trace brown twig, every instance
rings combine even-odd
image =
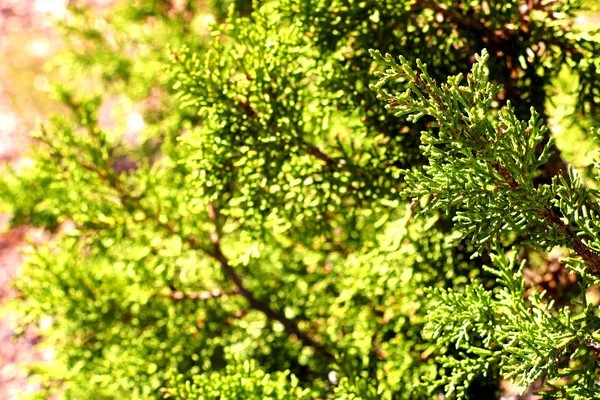
[[[575,234],[569,226],[565,224],[557,214],[552,209],[546,209],[545,213],[540,216],[551,225],[557,229],[558,233],[567,238],[572,244],[573,249],[584,261],[587,266],[590,273],[595,276],[600,276],[600,255],[592,249],[585,245],[580,237]]]
[[[328,359],[334,359],[333,355],[322,345],[300,330],[296,323],[288,318],[281,312],[272,308],[269,304],[258,299],[244,284],[242,280],[223,253],[220,244],[220,238],[218,234],[212,235],[214,246],[213,251],[207,251],[207,254],[218,261],[224,274],[233,282],[236,287],[239,294],[246,298],[249,303],[251,308],[261,312],[271,319],[279,322],[289,334],[296,337],[306,346],[312,347],[319,356]],[[214,205],[209,204],[209,214],[211,217],[218,214],[214,209]]]
[[[584,244],[581,238],[573,232],[571,228],[563,222],[557,213],[549,208],[547,208],[538,214],[549,225],[556,228],[558,233],[569,241],[573,249],[584,261],[588,267],[588,271],[593,275],[600,276],[600,255]],[[507,168],[497,163],[489,163],[502,178],[507,185],[514,191],[523,190]]]
[[[305,142],[302,144],[305,145],[307,149],[307,153],[315,157],[320,160],[324,161],[328,168],[334,167],[340,164],[339,160],[336,160],[323,152],[317,147],[309,143]]]
[[[298,338],[303,345],[312,347],[317,355],[326,359],[334,360],[333,355],[322,345],[311,338],[300,330],[296,323],[288,318],[281,312],[273,309],[269,304],[256,298],[252,292],[246,288],[241,278],[235,271],[222,251],[220,245],[220,227],[217,222],[219,213],[213,204],[209,204],[209,217],[215,224],[216,232],[210,236],[214,245],[212,250],[203,247],[202,243],[192,236],[184,236],[170,223],[163,223],[158,216],[148,210],[140,204],[139,199],[131,198],[130,202],[122,182],[114,175],[114,171],[108,170],[108,175],[98,168],[88,163],[83,163],[79,160],[83,167],[95,173],[112,188],[118,192],[124,207],[131,211],[137,208],[143,211],[146,216],[153,216],[156,224],[171,234],[180,236],[193,250],[200,250],[220,263],[222,271],[236,285],[235,293],[241,295],[247,299],[251,308],[262,312],[269,318],[280,322],[288,333]],[[186,294],[178,292],[174,292],[169,296],[177,300],[186,298],[202,300],[212,298],[207,294],[203,293],[191,294]],[[212,297],[218,297],[213,291]],[[220,296],[226,293],[219,291]]]

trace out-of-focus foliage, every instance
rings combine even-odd
[[[595,307],[583,302],[599,276],[597,194],[567,168],[546,127],[553,84],[567,65],[578,94],[569,107],[597,120],[599,44],[592,33],[580,33],[572,24],[580,9],[579,2],[332,1],[306,0],[204,2],[198,1],[122,0],[101,14],[75,2],[67,19],[60,23],[67,47],[54,61],[57,96],[70,110],[43,125],[36,135],[40,145],[31,149],[32,166],[3,174],[0,195],[14,225],[33,224],[56,233],[53,242],[32,249],[15,284],[21,295],[7,308],[19,316],[21,330],[49,315],[53,319],[40,345],[54,348],[54,362],[30,367],[43,389],[35,396],[86,399],[118,398],[237,399],[331,398],[354,399],[491,398],[500,393],[502,380],[546,388],[544,398],[589,398],[595,389],[597,327]],[[539,276],[553,261],[546,252],[556,244],[574,251],[569,264],[581,285],[579,289],[554,281],[554,294],[538,295]],[[512,252],[528,264],[531,280],[511,262],[504,253]]]
[[[257,368],[255,362],[247,360],[243,362],[234,361],[222,371],[213,373],[194,376],[193,382],[187,381],[183,382],[181,376],[174,378],[171,383],[172,388],[163,390],[167,398],[178,399],[201,398],[219,398],[238,399],[261,400],[266,399],[271,400],[282,399],[313,399],[316,394],[307,389],[303,389],[298,386],[300,380],[287,372],[277,372],[273,376]]]

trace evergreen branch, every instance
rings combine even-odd
[[[136,210],[142,210],[146,216],[153,216],[156,224],[170,233],[178,236],[188,243],[191,249],[199,250],[211,257],[219,263],[223,272],[234,284],[236,288],[233,292],[218,291],[187,294],[180,292],[173,292],[168,296],[177,300],[186,298],[196,300],[204,300],[229,294],[240,294],[249,302],[251,308],[261,312],[271,319],[280,322],[289,334],[297,337],[304,346],[312,347],[318,355],[326,359],[333,360],[334,356],[322,345],[300,330],[296,323],[288,318],[282,313],[272,308],[269,304],[258,299],[244,284],[241,277],[237,274],[222,251],[220,245],[221,229],[217,221],[219,213],[213,204],[209,204],[209,217],[214,223],[217,230],[211,237],[214,246],[212,250],[208,249],[192,236],[181,235],[171,223],[162,222],[160,216],[145,207],[136,199],[127,195],[127,191],[123,183],[112,169],[108,168],[102,169],[83,160],[77,159],[81,167],[95,174],[111,188],[117,192],[124,208],[132,213]],[[58,152],[60,150],[49,140],[45,142]],[[55,155],[60,159],[60,153]]]
[[[280,322],[288,333],[297,337],[303,345],[314,348],[316,354],[326,359],[334,360],[334,356],[321,344],[317,342],[301,331],[295,322],[289,319],[282,313],[272,308],[269,304],[258,299],[245,285],[242,279],[235,271],[222,251],[220,245],[220,235],[214,232],[211,237],[214,246],[212,250],[205,248],[197,239],[192,236],[185,236],[178,234],[171,225],[163,223],[157,218],[156,221],[159,225],[173,234],[180,236],[192,249],[201,251],[215,260],[219,263],[223,272],[234,284],[236,288],[235,293],[243,296],[250,304],[250,308],[254,309],[263,313],[269,318]],[[217,232],[220,232],[220,228],[216,222],[218,212],[211,203],[209,206],[209,216],[217,228]]]
[[[551,209],[547,209],[545,213],[541,215],[548,223],[551,227],[555,227],[561,235],[565,237],[570,242],[573,249],[583,260],[587,266],[589,273],[600,278],[600,256],[597,252],[585,245],[580,236],[575,233],[571,228],[563,222],[557,213]]]
[[[337,170],[366,175],[358,168],[351,168],[349,160],[334,157],[326,153],[315,145],[305,140],[302,134],[298,134],[292,139],[299,147],[304,149],[308,155],[312,156],[325,163],[325,168],[330,171]],[[246,116],[248,121],[258,122],[261,115],[254,105],[250,101],[251,93],[244,93],[248,99],[244,100],[233,100],[232,109],[241,111]],[[176,52],[172,53],[173,59],[181,68],[183,73],[183,77],[189,77],[189,80],[195,85],[199,85],[197,74],[190,65],[189,60],[184,50],[181,56]],[[273,99],[277,99],[278,93],[272,86],[267,86],[263,88]],[[245,77],[248,82],[253,80],[250,74],[246,72]],[[191,62],[198,62],[194,55]],[[240,65],[240,69],[244,69],[244,65]]]
[[[573,249],[584,261],[587,266],[590,273],[595,276],[600,276],[600,255],[592,249],[585,245],[580,236],[575,233],[569,226],[564,223],[556,212],[550,208],[547,208],[537,214],[547,222],[549,227],[557,229],[558,233],[566,239],[571,245]],[[516,191],[523,190],[516,181],[507,168],[496,163],[492,166],[502,177],[510,188]],[[562,175],[562,171],[558,173]]]
[[[492,254],[493,267],[483,267],[487,271],[496,276],[500,286],[494,295],[477,282],[469,285],[460,293],[450,289],[430,289],[431,307],[426,328],[439,343],[452,344],[459,350],[458,359],[455,354],[443,356],[439,359],[453,372],[438,383],[445,384],[447,394],[465,385],[465,372],[482,373],[494,365],[499,367],[504,377],[513,380],[520,386],[529,387],[541,378],[544,385],[550,385],[552,380],[559,381],[561,377],[582,373],[594,376],[595,367],[580,365],[572,361],[581,356],[577,349],[587,347],[595,361],[597,344],[594,335],[597,319],[590,314],[594,312],[592,308],[587,308],[577,315],[568,308],[553,312],[553,301],[547,302],[536,290],[527,297],[523,274],[524,262],[518,265],[516,252],[510,260],[503,254]],[[571,366],[565,368],[564,363],[571,359]]]
[[[236,288],[235,293],[243,296],[249,303],[251,308],[261,312],[269,318],[282,324],[288,333],[295,336],[306,346],[311,347],[315,350],[316,354],[324,358],[333,360],[334,356],[321,344],[317,342],[301,331],[295,322],[289,319],[282,313],[272,308],[269,304],[258,299],[245,285],[242,279],[235,271],[222,251],[220,245],[220,233],[214,233],[210,236],[214,245],[212,250],[205,248],[192,236],[185,236],[178,234],[171,225],[162,223],[157,217],[156,222],[171,233],[179,236],[188,243],[191,249],[199,250],[211,257],[219,263],[223,272],[234,284]],[[222,231],[216,222],[218,212],[211,203],[209,206],[209,216],[217,228],[217,232]]]
[[[447,6],[432,0],[416,0],[413,7],[420,6],[434,11],[443,15],[446,20],[457,25],[466,31],[474,32],[486,42],[490,52],[500,58],[504,59],[510,74],[503,75],[500,80],[503,85],[505,99],[517,99],[523,96],[523,90],[514,78],[521,75],[526,68],[518,61],[524,54],[523,38],[522,31],[519,27],[527,27],[526,31],[530,31],[532,11],[543,12],[552,20],[559,19],[551,6],[557,1],[549,1],[529,0],[519,8],[519,20],[510,24],[504,24],[500,30],[489,26],[494,17],[487,15],[475,15],[471,13],[465,13],[458,7]],[[548,34],[539,39],[544,43],[544,50],[554,45],[578,64],[585,56],[583,48],[561,36]],[[556,146],[552,144],[551,146],[553,153],[544,166],[544,171],[538,180],[548,182],[556,173],[559,169],[566,169],[567,165]],[[529,54],[533,52],[532,45],[538,46],[533,39],[529,47],[525,47],[525,53]],[[541,142],[540,148],[547,143]],[[550,138],[547,134],[545,141]],[[586,92],[580,89],[580,93]]]
[[[344,162],[340,162],[343,160],[336,159],[329,155],[325,153],[320,149],[316,146],[308,142],[301,137],[299,139],[299,143],[307,149],[307,154],[308,154],[326,163],[326,169],[332,169],[339,166],[342,166],[341,170],[346,170],[348,169],[343,167],[347,164]],[[238,105],[245,113],[249,119],[254,119],[258,118],[259,114],[249,102],[248,100],[243,102],[239,102]]]
[[[206,251],[207,254],[219,262],[225,275],[230,278],[236,287],[238,292],[250,302],[250,307],[261,312],[271,319],[277,321],[282,324],[288,333],[297,337],[305,346],[312,347],[318,355],[326,359],[334,359],[333,355],[321,344],[317,342],[299,329],[296,323],[288,318],[282,313],[272,308],[269,304],[258,299],[244,284],[241,278],[236,272],[225,255],[223,253],[220,244],[220,236],[215,233],[212,237],[214,245],[213,251]],[[211,203],[208,210],[214,209],[208,212],[211,217],[218,215]],[[212,218],[214,222],[216,218]]]
[[[586,205],[590,193],[575,175],[568,180],[559,175],[553,179],[551,185],[536,185],[535,177],[539,169],[551,156],[553,143],[551,139],[544,144],[541,154],[537,156],[537,148],[544,140],[547,129],[541,122],[539,115],[532,108],[529,122],[518,120],[510,103],[499,115],[499,125],[495,129],[486,114],[499,88],[487,82],[485,66],[488,56],[485,50],[467,77],[467,86],[460,86],[462,74],[448,78],[448,83],[439,85],[427,74],[426,65],[417,60],[419,72],[412,69],[401,56],[399,65],[389,54],[384,57],[377,51],[371,51],[374,59],[387,68],[373,87],[380,99],[387,100],[387,108],[397,116],[408,115],[408,120],[414,122],[426,115],[436,119],[430,126],[435,129],[422,132],[422,150],[430,160],[430,165],[421,171],[408,170],[404,171],[409,188],[407,192],[414,200],[418,194],[432,196],[426,210],[457,208],[455,222],[481,249],[497,238],[510,233],[529,236],[534,245],[542,247],[568,245],[583,259],[591,275],[600,276],[600,255],[582,241],[585,235],[595,237],[591,232],[598,228],[593,221],[582,222],[579,216],[587,210],[594,210],[594,204]],[[383,89],[383,85],[392,80],[403,80],[408,83],[408,91],[392,95]],[[564,222],[563,217],[575,223],[573,228]]]

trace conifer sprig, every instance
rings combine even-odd
[[[426,65],[417,60],[418,71],[414,70],[402,56],[397,63],[391,55],[382,56],[377,50],[371,50],[372,56],[385,71],[379,73],[380,79],[372,86],[381,100],[387,101],[387,108],[397,116],[407,116],[408,121],[415,122],[421,118],[430,118],[429,128],[421,133],[421,150],[430,163],[422,169],[405,170],[404,175],[408,188],[404,193],[414,199],[426,196],[428,200],[424,212],[439,209],[455,212],[453,220],[464,235],[470,238],[480,251],[495,240],[511,235],[528,236],[527,242],[539,248],[550,248],[557,245],[570,246],[585,262],[591,274],[600,275],[600,242],[592,232],[600,228],[593,218],[587,218],[584,225],[570,223],[570,218],[596,209],[592,193],[583,186],[573,171],[569,181],[557,176],[550,184],[536,184],[535,180],[540,168],[551,156],[552,138],[544,146],[539,155],[536,149],[543,144],[546,128],[533,108],[528,122],[518,120],[510,103],[495,116],[491,114],[491,104],[501,88],[488,82],[486,70],[487,52],[482,53],[468,75],[466,85],[461,85],[463,78],[461,74],[448,78],[448,82],[439,84],[427,74]],[[394,81],[403,81],[409,89],[402,93],[391,94],[383,88]]]
[[[465,389],[470,381],[478,376],[493,373],[498,368],[502,376],[525,388],[529,387],[540,378],[555,389],[543,393],[543,398],[551,399],[558,394],[566,398],[587,399],[582,393],[590,394],[597,386],[593,378],[598,371],[597,332],[600,322],[593,307],[587,306],[575,312],[566,307],[556,311],[553,303],[536,291],[528,295],[523,276],[524,262],[518,263],[516,252],[510,259],[499,252],[492,254],[493,267],[485,267],[486,271],[496,276],[501,287],[494,293],[487,291],[479,281],[469,285],[462,291],[451,289],[434,289],[428,291],[432,302],[426,328],[435,339],[447,346],[454,346],[459,353],[443,355],[440,359],[452,372],[437,383],[445,387],[446,395],[463,398]]]

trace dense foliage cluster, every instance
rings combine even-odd
[[[40,345],[54,348],[54,361],[29,367],[42,389],[34,398],[227,399],[383,399],[496,398],[511,381],[526,391],[539,390],[542,398],[598,399],[600,244],[599,166],[585,166],[581,176],[556,146],[552,129],[579,130],[579,122],[596,123],[600,101],[600,41],[594,32],[582,32],[572,24],[583,8],[579,1],[314,0],[232,1],[120,1],[102,13],[75,2],[67,19],[60,22],[66,50],[53,62],[56,97],[65,105],[64,112],[39,128],[28,166],[12,172],[7,166],[0,183],[0,196],[15,225],[31,224],[55,233],[50,243],[33,247],[15,285],[21,296],[4,309],[18,315],[21,329],[52,317]],[[552,118],[553,85],[567,80],[573,115]],[[600,143],[600,131],[577,131],[591,142]]]

